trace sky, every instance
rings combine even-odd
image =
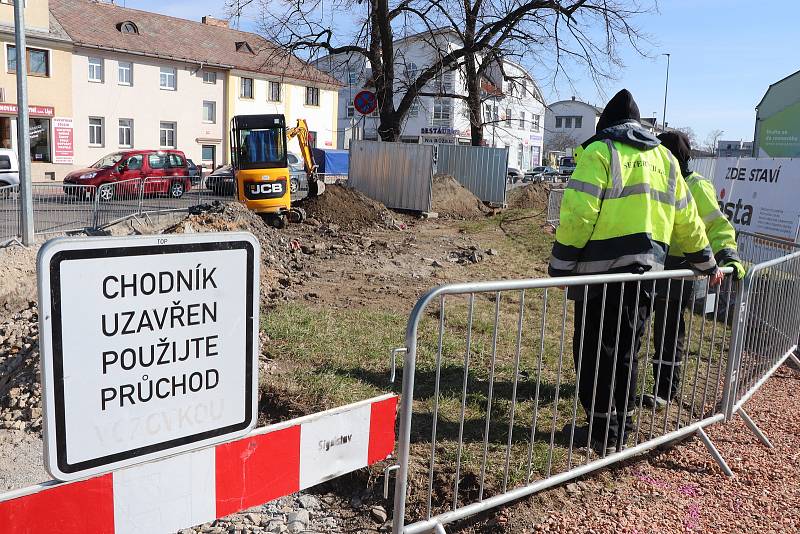
[[[770,84],[800,69],[797,22],[800,18],[800,3],[796,0],[765,0],[755,3],[750,0],[660,0],[657,12],[639,16],[631,21],[649,36],[648,57],[642,57],[629,47],[620,51],[625,65],[616,78],[600,89],[581,71],[571,73],[576,82],[574,89],[564,80],[542,84],[547,102],[575,97],[600,106],[619,89],[626,88],[632,92],[643,116],[663,118],[666,58],[659,53],[671,53],[666,119],[670,126],[692,127],[701,143],[712,130],[723,130],[722,140],[753,140],[755,108]],[[206,14],[225,17],[224,0],[116,0],[126,6],[196,20]],[[241,29],[255,29],[243,17]],[[532,72],[534,78],[547,77],[545,73]]]

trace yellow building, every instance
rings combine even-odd
[[[28,95],[30,117],[32,176],[34,181],[61,179],[63,174],[73,167],[72,104],[72,43],[65,31],[50,13],[47,0],[26,0],[25,17],[27,45]],[[0,2],[0,42],[2,46],[2,67],[0,71],[0,147],[16,149],[17,112],[16,73],[16,48],[14,44],[14,7],[12,3]]]

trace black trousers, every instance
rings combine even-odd
[[[604,307],[602,294],[586,300],[576,301],[574,323],[573,351],[576,373],[580,370],[578,385],[579,399],[590,422],[592,439],[610,446],[620,446],[632,429],[632,416],[634,408],[638,366],[638,353],[650,310],[651,294],[641,289],[637,303],[637,287],[635,283],[608,285]],[[606,428],[608,428],[608,438],[606,442]]]
[[[681,365],[686,354],[686,334],[685,311],[691,303],[694,286],[693,282],[689,280],[684,281],[682,288],[680,281],[673,280],[667,293],[666,284],[658,287],[654,308],[653,342],[654,346],[653,367],[654,389],[653,394],[667,400],[674,398],[679,390],[682,373]]]

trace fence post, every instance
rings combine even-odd
[[[93,229],[97,229],[99,226],[99,211],[100,189],[103,185],[99,186],[93,186],[93,209],[94,213],[93,218],[93,223],[92,225]]]
[[[141,217],[143,213],[143,200],[147,177],[139,178],[139,182],[138,186],[139,188],[138,203],[138,210],[136,216]]]
[[[739,288],[737,292],[734,307],[734,313],[729,353],[723,390],[722,406],[726,422],[733,417],[733,407],[735,403],[735,392],[737,388],[738,375],[742,349],[747,312],[748,298],[751,282],[751,273],[748,273],[744,279],[739,283]]]

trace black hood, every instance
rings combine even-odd
[[[610,127],[626,122],[634,121],[639,122],[641,118],[639,109],[631,93],[626,89],[622,89],[610,100],[604,109],[598,121],[596,128],[597,134]]]
[[[658,138],[643,127],[640,122],[640,114],[638,106],[634,100],[632,95],[628,90],[622,89],[610,100],[599,118],[596,129],[597,133],[582,144],[584,149],[594,142],[609,139],[613,141],[617,141],[641,150],[652,149],[660,144]]]
[[[685,133],[678,131],[671,131],[659,135],[658,138],[666,148],[668,148],[677,159],[680,165],[681,171],[684,177],[692,173],[689,169],[688,163],[691,158],[691,146],[689,138]]]

